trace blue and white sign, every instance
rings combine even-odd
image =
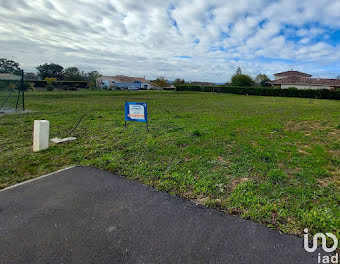
[[[148,122],[147,115],[147,103],[135,102],[126,102],[125,105],[125,121],[147,122]]]

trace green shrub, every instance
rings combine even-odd
[[[193,131],[192,134],[193,136],[198,137],[202,136],[202,133],[198,130],[197,129]]]
[[[55,86],[51,84],[48,84],[46,87],[46,91],[53,91],[55,88]]]
[[[0,90],[3,90],[9,86],[5,83],[7,82],[1,81],[0,81]]]

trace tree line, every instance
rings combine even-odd
[[[47,78],[52,78],[59,81],[84,81],[91,82],[102,75],[97,71],[84,72],[79,70],[78,67],[69,67],[64,69],[64,67],[58,64],[54,63],[46,63],[36,67],[38,73],[24,73],[24,80],[44,80]],[[5,58],[0,58],[0,73],[10,73],[20,75],[21,71],[20,64],[12,60]]]
[[[33,73],[25,73],[24,79],[29,80],[44,80],[47,78],[51,79],[51,78],[59,81],[63,80],[68,81],[80,81],[95,82],[96,78],[100,77],[101,75],[98,71],[94,71],[88,72],[81,71],[76,67],[69,67],[64,69],[64,67],[58,64],[54,63],[46,63],[36,67],[37,71],[37,74]],[[271,80],[264,74],[260,74],[254,79],[247,75],[243,74],[241,69],[242,68],[238,67],[235,74],[232,76],[230,85],[235,86],[268,86],[267,82]],[[19,63],[5,58],[0,58],[0,73],[7,73],[20,74],[21,70]],[[164,77],[159,77],[153,81],[153,84],[159,87],[166,87],[170,85],[167,82]],[[174,81],[174,85],[184,84],[186,82],[182,79],[177,79]]]
[[[259,87],[271,86],[266,82],[270,81],[270,78],[265,74],[258,74],[255,79],[249,76],[242,73],[242,68],[238,67],[235,74],[232,76],[230,84],[229,82],[224,85],[239,86],[245,87],[250,86],[261,86]],[[169,84],[165,78],[166,77],[159,77],[152,81],[152,82],[155,86],[162,87],[167,87],[170,85]],[[178,78],[172,83],[176,86],[179,85],[183,85],[186,83],[184,79],[180,79]]]

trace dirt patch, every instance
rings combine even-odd
[[[218,156],[218,159],[219,163],[224,165],[228,167],[229,166],[231,165],[230,161],[226,160],[221,156]]]
[[[303,154],[307,155],[310,154],[306,151],[302,149],[298,148],[298,152]]]
[[[330,182],[326,179],[317,179],[318,183],[318,185],[322,186],[323,187],[327,187],[328,186]]]
[[[287,130],[300,131],[305,131],[322,130],[328,128],[330,128],[329,127],[321,125],[319,122],[315,121],[288,121],[285,126],[285,127]]]
[[[245,177],[244,178],[240,178],[236,179],[233,180],[230,187],[231,189],[231,191],[235,189],[238,185],[243,183],[249,181],[249,178]]]

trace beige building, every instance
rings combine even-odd
[[[129,89],[129,88],[138,90],[139,89],[150,89],[151,87],[151,82],[145,79],[145,78],[138,77],[134,77],[119,75],[115,75],[117,76],[102,76],[97,78],[96,80],[97,86],[101,87],[103,89]]]
[[[340,89],[340,80],[338,79],[311,78],[312,75],[296,71],[288,71],[274,74],[276,80],[269,82],[273,87],[279,87],[283,89],[285,88],[294,87],[298,89]]]
[[[22,78],[20,77],[22,76],[13,74],[7,73],[0,73],[0,80],[19,80]]]

